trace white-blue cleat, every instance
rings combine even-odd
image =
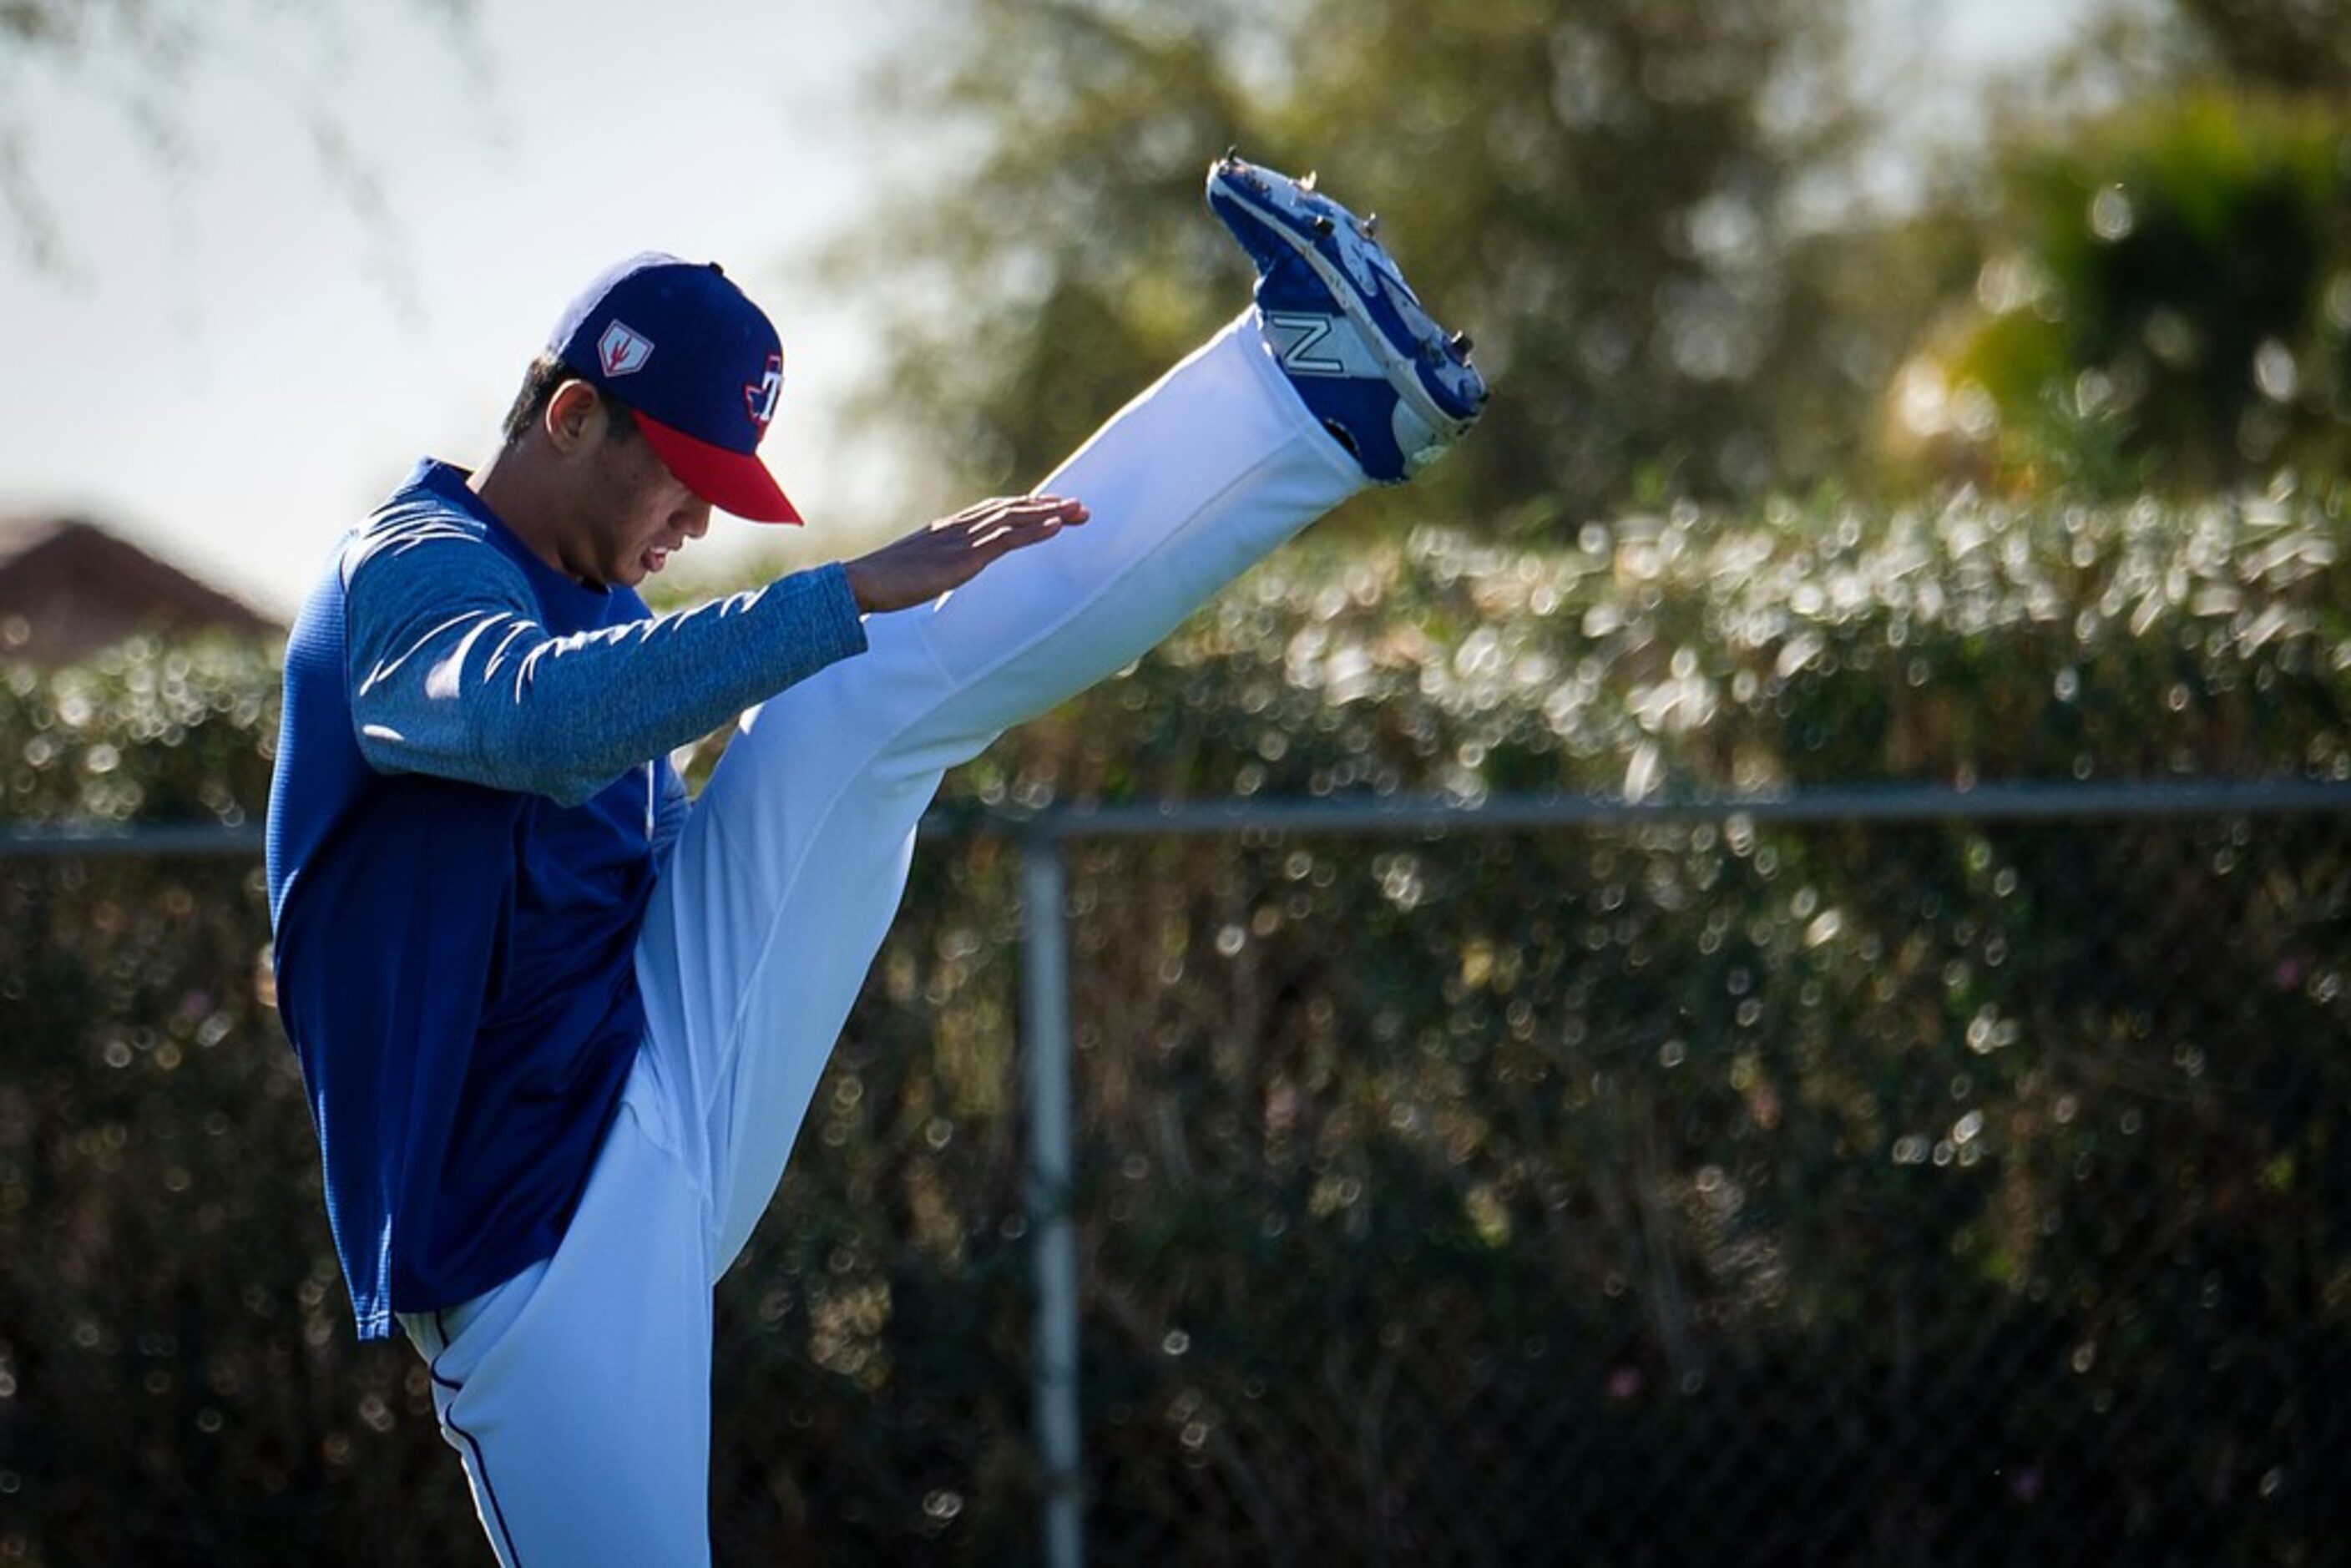
[[[1314,190],[1314,175],[1297,181],[1228,153],[1210,168],[1207,191],[1209,206],[1253,258],[1260,273],[1255,294],[1261,328],[1278,362],[1309,408],[1374,479],[1395,484],[1416,475],[1473,425],[1489,396],[1486,382],[1470,362],[1470,341],[1465,334],[1448,334],[1427,314],[1375,235],[1377,219],[1362,219]]]

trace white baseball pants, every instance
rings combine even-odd
[[[649,1010],[648,1037],[573,1222],[555,1256],[460,1308],[402,1320],[431,1366],[444,1434],[462,1456],[486,1531],[507,1568],[707,1563],[712,1285],[737,1256],[775,1190],[827,1059],[902,898],[918,821],[948,768],[977,755],[1004,727],[1040,714],[1138,658],[1238,573],[1362,487],[1362,471],[1304,410],[1245,315],[1127,406],[1039,488],[1083,501],[1092,521],[995,564],[965,587],[925,607],[868,619],[869,647],[749,712],[690,817],[660,883],[640,939],[636,967]]]

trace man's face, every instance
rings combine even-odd
[[[595,585],[636,587],[662,569],[672,553],[707,531],[712,507],[674,478],[647,440],[632,432],[617,439],[605,434],[582,452],[576,514],[580,519],[566,564],[574,576]]]

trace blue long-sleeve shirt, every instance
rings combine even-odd
[[[395,1313],[455,1305],[553,1252],[575,1206],[643,1033],[632,948],[663,852],[683,821],[686,797],[666,754],[801,677],[864,648],[863,631],[842,570],[828,566],[676,614],[653,617],[633,591],[586,589],[545,564],[484,507],[458,469],[429,461],[339,548],[291,632],[266,840],[278,1008],[300,1061],[322,1150],[328,1209],[363,1339],[388,1334]]]

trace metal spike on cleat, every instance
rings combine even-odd
[[[1300,191],[1311,193],[1315,190],[1319,171],[1310,171],[1296,183]]]
[[[1469,361],[1474,345],[1473,340],[1466,331],[1456,331],[1447,340],[1447,346],[1457,361],[1466,365]]]

